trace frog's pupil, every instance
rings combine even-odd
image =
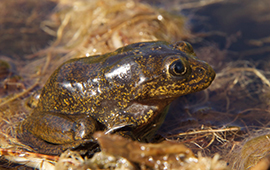
[[[172,63],[170,67],[170,73],[176,76],[181,75],[183,75],[186,71],[186,69],[184,65],[181,61],[176,61]]]

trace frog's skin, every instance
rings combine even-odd
[[[105,130],[109,133],[125,131],[130,133],[122,133],[140,141],[147,141],[163,122],[166,115],[166,107],[177,97],[205,89],[210,85],[215,76],[214,70],[205,62],[200,60],[196,57],[190,44],[181,41],[174,44],[170,44],[162,41],[152,42],[136,43],[120,48],[114,52],[109,53],[102,55],[69,60],[57,69],[51,76],[42,90],[38,104],[31,115],[23,121],[17,129],[19,140],[41,153],[54,154],[59,154],[65,149],[74,147],[92,140],[92,134],[98,130]]]

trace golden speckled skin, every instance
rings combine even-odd
[[[174,44],[170,44],[162,41],[152,42],[136,43],[120,48],[114,52],[98,56],[94,56],[77,59],[73,59],[65,63],[56,70],[51,76],[43,88],[39,102],[33,113],[25,120],[21,124],[18,129],[19,139],[40,152],[52,154],[59,154],[65,149],[73,147],[90,140],[93,133],[97,130],[107,130],[108,133],[118,131],[127,127],[130,128],[131,136],[137,140],[144,141],[151,136],[163,122],[166,114],[166,107],[177,97],[208,88],[215,76],[214,70],[205,62],[200,60],[196,57],[190,44],[181,41]],[[180,62],[179,67],[181,74],[176,75],[170,71],[171,65],[175,61]],[[25,140],[29,135],[33,141]],[[53,144],[54,147],[48,146]]]

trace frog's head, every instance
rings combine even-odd
[[[166,99],[172,100],[177,97],[198,91],[202,90],[208,87],[215,78],[215,73],[211,66],[205,62],[200,60],[196,57],[194,52],[192,46],[188,43],[182,41],[171,45],[167,44],[160,44],[155,47],[151,47],[151,51],[144,54],[143,59],[138,60],[137,63],[139,63],[141,69],[140,72],[140,77],[141,81],[139,86],[136,88],[138,100],[139,100]]]

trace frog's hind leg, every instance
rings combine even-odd
[[[57,155],[61,153],[67,149],[72,149],[77,147],[81,145],[89,147],[89,144],[96,144],[96,141],[92,138],[92,134],[97,130],[96,124],[96,120],[89,116],[85,114],[78,114],[72,115],[60,113],[44,111],[34,111],[31,115],[21,122],[16,129],[17,138],[21,143],[30,147],[35,151],[40,153]]]
[[[90,146],[92,148],[98,147],[98,146],[96,141],[92,139],[75,141],[71,143],[65,144],[53,144],[45,141],[37,137],[25,129],[21,129],[23,130],[19,133],[17,133],[17,138],[23,145],[27,145],[28,146],[32,149],[31,151],[37,152],[42,154],[55,155],[59,155],[68,149],[76,149],[76,148],[81,146],[82,145],[84,147],[89,146],[87,147],[89,150]]]

